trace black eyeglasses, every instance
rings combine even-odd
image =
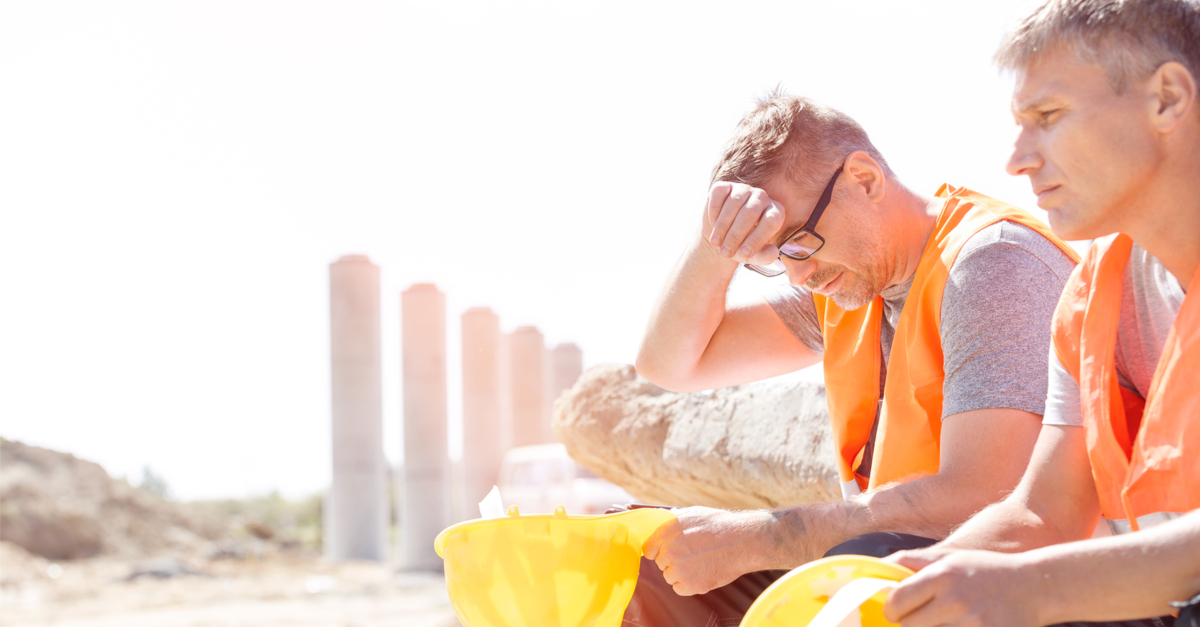
[[[831,199],[834,186],[841,173],[843,168],[839,166],[827,184],[809,218],[805,224],[786,238],[779,249],[781,255],[799,261],[806,260],[823,247],[825,240],[814,231],[816,225]],[[774,277],[786,273],[786,266],[777,258],[772,263],[765,265],[747,263],[743,265],[747,268],[765,276]]]

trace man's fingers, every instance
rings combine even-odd
[[[684,583],[680,579],[677,575],[677,569],[671,566],[662,570],[662,575],[666,583],[671,586],[675,593],[681,596],[689,596],[698,593]]]
[[[757,249],[748,247],[748,239],[772,204],[765,194],[759,190],[754,190],[749,198],[735,218],[726,235],[721,247],[721,254],[747,260]]]
[[[664,529],[669,525],[665,524],[654,531],[644,542],[642,548],[642,554],[645,558],[656,561],[661,551],[663,543],[663,537]]]
[[[761,248],[755,253],[751,257],[747,258],[746,263],[752,263],[765,266],[771,264],[780,257],[779,250],[774,244],[768,244]]]
[[[728,182],[718,182],[713,184],[710,190],[706,209],[709,223],[715,224],[722,209],[733,188],[733,184]]]
[[[674,538],[679,534],[679,525],[678,520],[670,520],[662,525],[652,533],[642,545],[642,556],[657,562],[663,552],[664,547]]]
[[[891,591],[883,607],[883,611],[885,618],[894,623],[899,623],[903,620],[907,621],[910,614],[927,603],[935,596],[935,583],[931,578],[914,575],[905,580],[900,586]],[[904,625],[908,627],[909,623],[905,621]]]
[[[712,227],[707,240],[723,257],[746,261],[757,256],[763,247],[768,246],[782,226],[784,220],[783,207],[772,201],[763,190],[740,184],[717,183],[710,188],[707,211]]]
[[[642,550],[642,554],[645,559],[656,560],[659,550],[659,545],[654,536],[651,536],[643,545]]]
[[[668,569],[672,566],[671,562],[664,553],[660,551],[654,559],[655,563],[660,569],[665,574]]]
[[[905,627],[944,627],[961,624],[955,619],[960,618],[945,605],[932,601],[915,609],[910,613],[902,617],[892,618],[885,613],[889,621],[897,623]]]
[[[947,550],[936,549],[934,550],[918,549],[897,552],[885,558],[884,559],[915,571],[919,571],[929,565],[936,562],[950,554]]]
[[[643,555],[648,559],[653,560],[660,569],[665,573],[672,564],[668,541],[671,536],[666,535],[670,527],[670,523],[666,523],[653,533],[643,546]],[[646,550],[652,549],[652,553]]]
[[[669,584],[677,595],[682,596],[691,596],[702,592],[696,589],[693,585],[683,580],[679,575],[679,569],[673,565],[668,567],[663,570],[664,580]]]
[[[682,584],[674,584],[672,587],[676,594],[680,596],[692,596],[700,593],[690,587]]]
[[[726,235],[720,247],[720,253],[724,256],[738,258],[739,260],[748,258],[753,255],[754,250],[745,249],[745,239],[755,227],[758,219],[757,212],[752,210],[748,204],[738,215]]]
[[[778,203],[768,200],[768,206],[762,213],[752,231],[746,236],[739,249],[737,255],[745,260],[760,263],[770,263],[778,257],[778,249],[771,243],[777,236],[784,223],[784,215],[781,207]],[[766,260],[767,255],[772,253],[775,255]]]
[[[723,249],[727,234],[745,205],[751,199],[752,188],[743,185],[734,187],[724,202],[717,217],[713,223],[713,228],[708,242],[719,249]]]
[[[643,544],[642,549],[642,555],[647,559],[657,561],[656,559],[659,555],[662,544],[662,526],[649,536]]]

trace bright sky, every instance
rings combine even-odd
[[[0,436],[71,452],[136,481],[144,464],[158,470],[181,498],[239,496],[277,489],[295,496],[323,489],[329,478],[328,264],[346,253],[367,253],[383,270],[385,452],[395,464],[402,460],[398,292],[415,282],[434,282],[448,295],[452,455],[459,455],[459,315],[473,305],[491,306],[507,329],[535,323],[553,343],[576,341],[589,364],[632,361],[653,298],[684,244],[696,231],[711,165],[746,106],[777,84],[840,108],[861,122],[904,182],[929,194],[946,180],[1034,209],[1028,183],[1002,171],[1016,129],[1007,111],[1010,84],[989,63],[1004,27],[1028,2],[919,1],[678,3],[372,2],[53,2],[12,0],[0,5],[0,307]]]

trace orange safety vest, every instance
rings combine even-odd
[[[945,200],[917,268],[894,334],[881,408],[879,404],[880,332],[884,306],[882,296],[860,309],[848,311],[837,306],[832,299],[814,293],[818,318],[823,328],[825,388],[843,494],[848,499],[862,490],[938,472],[944,374],[940,330],[942,296],[949,273],[962,246],[978,231],[1005,219],[1035,230],[1077,261],[1079,255],[1052,234],[1047,226],[1027,212],[965,188],[942,186],[935,195]],[[857,473],[879,409],[879,420],[869,479]]]
[[[1053,323],[1053,348],[1058,359],[1079,384],[1088,455],[1103,515],[1113,521],[1128,520],[1129,529],[1135,531],[1165,514],[1185,513],[1200,508],[1200,391],[1196,390],[1200,367],[1200,295],[1200,269],[1191,280],[1188,293],[1168,335],[1146,399],[1118,385],[1115,356],[1124,271],[1134,242],[1128,236],[1120,234],[1097,240],[1069,280],[1055,312]]]

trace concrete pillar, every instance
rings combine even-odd
[[[513,447],[552,442],[546,404],[547,362],[543,336],[536,327],[526,326],[516,328],[510,337],[512,391]]]
[[[504,454],[510,445],[512,431],[511,422],[511,408],[505,404],[506,395],[503,389],[506,377],[504,371],[508,366],[504,353],[498,316],[487,308],[473,308],[462,314],[463,456],[462,460],[464,487],[461,513],[467,518],[478,517],[477,504],[497,482],[499,468]]]
[[[434,539],[449,523],[449,465],[447,449],[447,395],[445,297],[433,284],[415,284],[401,294],[404,412],[404,497],[401,521],[404,537],[404,569],[441,569],[442,563],[433,548]]]
[[[515,446],[514,432],[513,396],[512,343],[512,334],[501,332],[500,337],[501,368],[500,377],[501,403],[505,424],[505,430],[503,435],[504,453]]]
[[[563,392],[571,388],[582,374],[583,370],[583,357],[582,352],[578,346],[572,343],[564,343],[556,346],[550,353],[549,360],[550,382],[548,388],[548,404],[552,413],[554,403]]]
[[[332,485],[323,513],[323,544],[326,557],[334,560],[361,559],[381,561],[385,559],[388,516],[386,493],[387,466],[382,449],[382,402],[380,315],[380,270],[363,255],[347,255],[330,265],[332,462]]]

